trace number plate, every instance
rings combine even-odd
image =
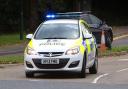
[[[41,62],[41,64],[59,64],[59,59],[42,59]]]

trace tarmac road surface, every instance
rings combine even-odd
[[[99,70],[98,74],[89,74],[87,70],[87,74],[88,73],[86,78],[78,78],[78,76],[73,73],[54,74],[38,74],[34,77],[36,78],[25,78],[24,70],[24,66],[22,64],[10,65],[0,65],[0,89],[68,89],[66,88],[71,89],[128,89],[128,54],[126,55],[114,57],[99,58]]]
[[[112,44],[113,47],[126,46],[128,46],[128,36],[121,39],[115,40],[114,40]]]

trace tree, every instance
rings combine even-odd
[[[0,24],[1,32],[13,32],[15,28],[16,29],[19,28],[15,26],[18,25],[19,27],[20,17],[19,19],[20,13],[19,15],[20,11],[20,6],[19,8],[20,5],[19,0],[12,0],[14,1],[10,0],[0,0],[0,13],[1,11],[0,16]]]

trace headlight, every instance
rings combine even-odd
[[[77,47],[75,48],[73,48],[66,51],[66,55],[74,55],[79,53],[79,49],[81,48]]]
[[[26,50],[26,53],[29,55],[38,55],[38,53],[32,48],[28,46]]]

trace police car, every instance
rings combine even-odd
[[[62,71],[66,72],[70,71],[71,72],[76,72],[76,74],[79,74],[79,77],[84,78],[86,77],[86,69],[89,69],[89,72],[92,74],[96,74],[98,70],[98,54],[97,47],[95,39],[89,30],[88,26],[85,21],[76,19],[58,19],[54,20],[49,20],[44,22],[39,26],[34,34],[29,34],[25,37],[28,39],[31,39],[26,48],[24,53],[24,57],[25,71],[26,77],[34,77],[35,72],[36,73],[53,72],[58,72]]]

